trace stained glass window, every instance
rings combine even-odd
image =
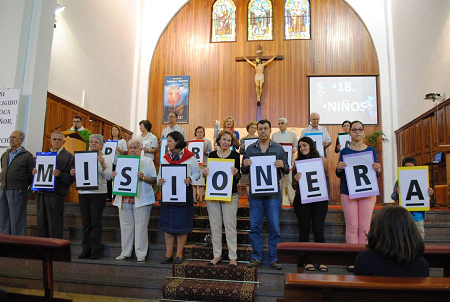
[[[273,40],[273,15],[272,2],[269,0],[250,0],[248,6],[248,41],[259,40]]]
[[[285,0],[285,40],[298,39],[311,39],[310,6],[310,2],[307,0]]]
[[[212,13],[212,33],[211,42],[223,42],[236,41],[236,7],[234,1],[230,0],[218,0],[213,4]]]

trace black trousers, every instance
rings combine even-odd
[[[312,220],[312,224],[314,239],[315,242],[325,242],[324,229],[324,224],[328,208],[328,201],[315,202],[311,203],[303,204],[301,202],[300,197],[297,193],[293,202],[294,210],[296,214],[298,220],[299,226],[299,242],[308,242],[311,224]]]
[[[111,180],[107,180],[107,201],[112,201],[112,200],[115,195],[113,196],[112,193],[112,188],[113,190],[112,183],[112,178]],[[116,169],[116,166],[117,165],[113,164],[113,173]]]
[[[82,246],[83,252],[89,252],[93,255],[100,255],[101,249],[102,220],[102,216],[106,201],[106,194],[105,193],[101,194],[79,194],[79,199],[80,209],[83,225],[83,235]]]
[[[63,224],[64,202],[64,197],[58,195],[39,193],[36,200],[37,214],[37,228],[39,237],[56,238],[63,239]]]

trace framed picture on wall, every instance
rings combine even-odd
[[[164,89],[163,124],[168,124],[168,117],[169,113],[174,112],[178,114],[178,123],[185,124],[189,123],[189,90],[190,76],[166,76],[165,79]]]

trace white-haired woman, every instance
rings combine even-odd
[[[124,260],[131,257],[134,242],[136,256],[138,262],[145,261],[148,249],[148,226],[152,205],[155,201],[152,185],[156,183],[156,170],[152,159],[145,157],[141,157],[139,171],[136,176],[138,179],[138,195],[135,197],[123,196],[117,195],[113,204],[119,208],[119,216],[121,232],[121,238],[122,252],[115,260]],[[128,155],[135,156],[140,156],[143,145],[141,139],[133,139],[128,142]],[[113,177],[118,173],[113,172]]]
[[[100,255],[102,246],[101,242],[102,226],[101,220],[106,201],[107,189],[107,181],[111,179],[112,175],[112,162],[101,152],[106,139],[101,134],[92,134],[89,139],[89,147],[90,151],[96,151],[98,154],[97,160],[98,160],[98,190],[79,190],[79,201],[80,209],[83,225],[82,253],[77,257],[80,259],[86,258],[97,259]],[[76,172],[74,168],[69,172],[73,177]]]

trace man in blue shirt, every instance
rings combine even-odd
[[[289,174],[289,165],[287,160],[287,156],[282,146],[270,140],[271,128],[271,123],[267,120],[260,120],[257,125],[258,127],[258,141],[247,147],[243,159],[241,170],[243,174],[249,174],[252,162],[250,157],[267,153],[271,153],[276,155],[276,160],[274,164],[277,169],[278,193],[275,195],[254,195],[250,192],[249,198],[250,210],[250,232],[249,236],[253,250],[251,256],[251,261],[247,266],[252,268],[256,267],[261,263],[262,257],[263,241],[262,230],[264,219],[264,212],[266,216],[269,234],[269,256],[272,269],[281,270],[282,266],[278,261],[276,248],[281,238],[279,222],[281,213],[281,196],[279,183],[283,174]]]

